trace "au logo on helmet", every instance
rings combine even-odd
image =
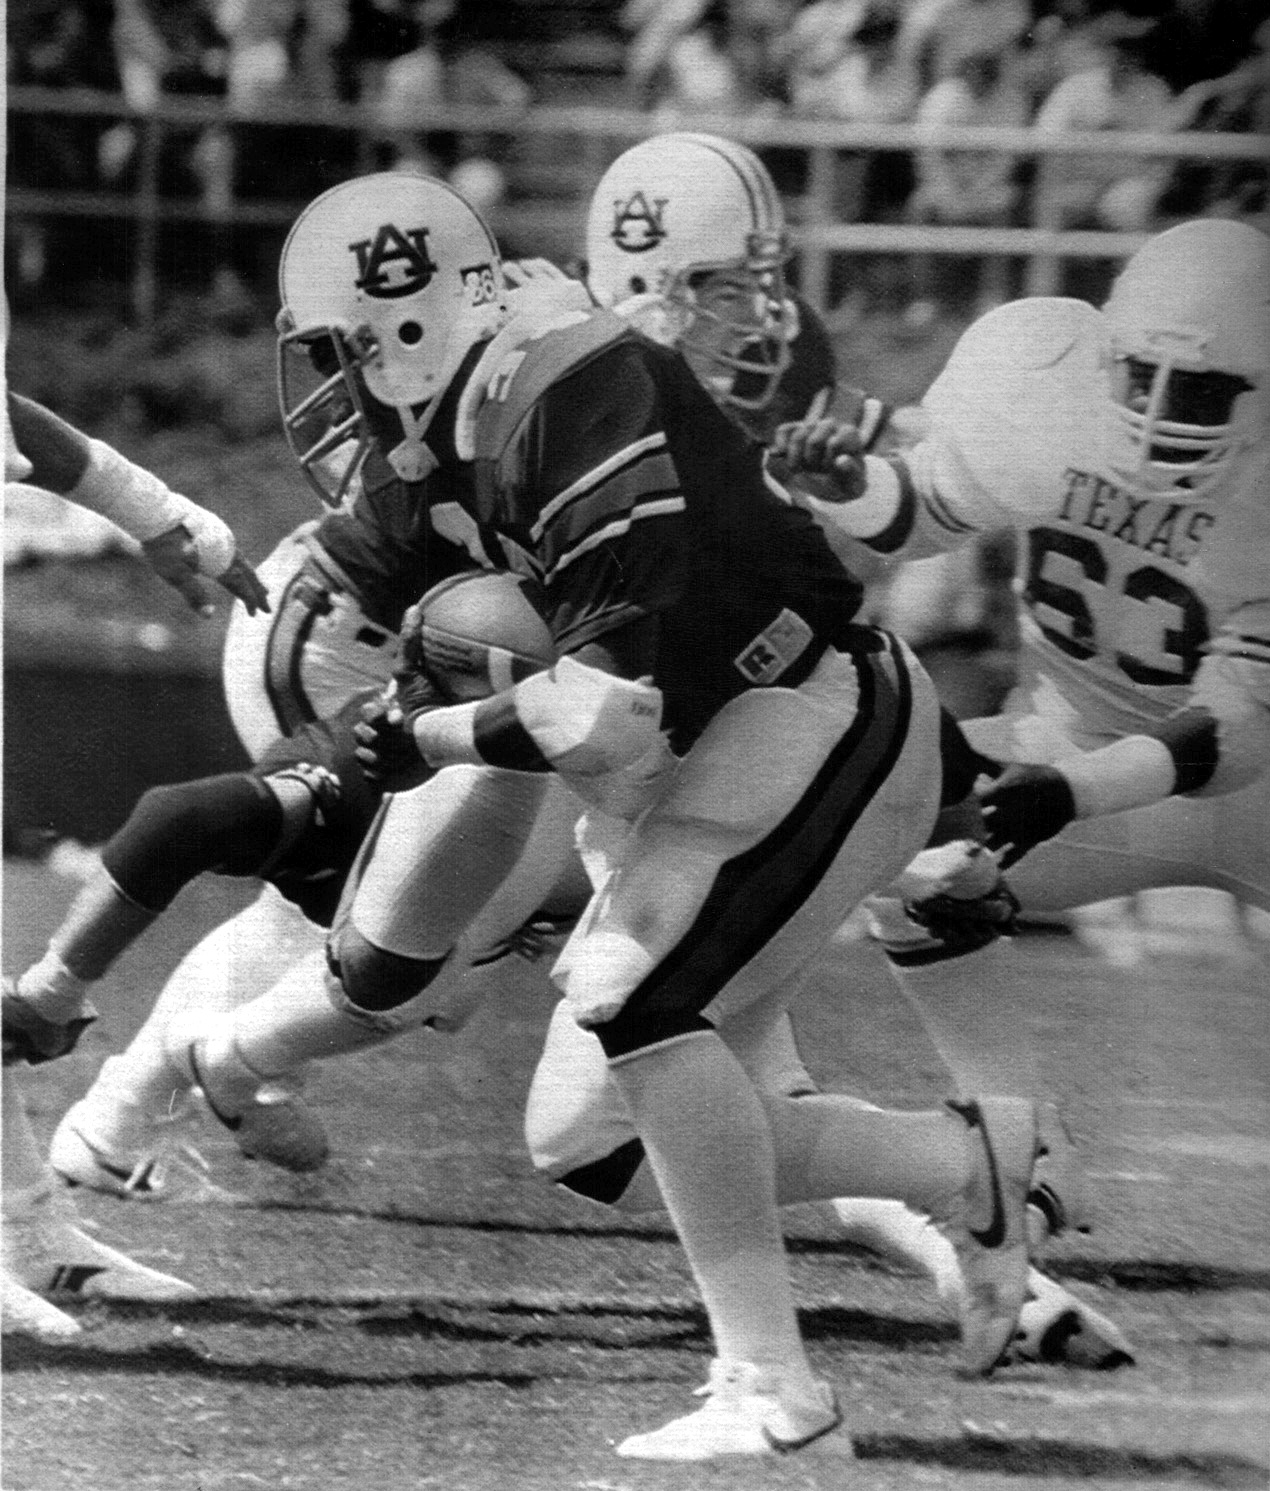
[[[396,299],[417,293],[429,284],[438,267],[428,251],[428,228],[420,228],[402,231],[392,223],[380,225],[374,237],[351,243],[348,248],[357,256],[358,274],[355,287],[374,299]]]
[[[643,191],[636,191],[629,199],[614,199],[615,215],[611,238],[622,250],[632,253],[641,253],[652,249],[667,236],[663,218],[669,198],[655,198],[650,201]]]

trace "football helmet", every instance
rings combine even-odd
[[[472,347],[496,333],[506,316],[506,291],[498,246],[482,218],[457,192],[439,180],[404,172],[382,172],[347,181],[323,193],[303,211],[290,230],[280,258],[279,389],[286,435],[306,475],[325,500],[342,501],[377,437],[397,475],[407,481],[421,481],[438,462],[424,440],[440,399]]]
[[[1186,503],[1209,495],[1242,448],[1265,435],[1270,385],[1270,238],[1247,224],[1220,218],[1185,222],[1151,239],[1127,261],[1103,309],[1106,330],[1107,412],[1104,457],[1108,477],[1132,495],[1162,497]]]
[[[770,401],[789,362],[792,319],[783,275],[790,248],[782,205],[766,168],[750,149],[724,138],[702,133],[679,132],[653,137],[630,148],[612,164],[597,186],[589,209],[586,240],[589,287],[598,302],[625,315],[656,341],[679,348],[700,380],[726,408],[761,409]]]

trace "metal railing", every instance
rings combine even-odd
[[[347,131],[355,170],[371,169],[377,144],[398,135],[416,138],[438,133],[575,142],[566,157],[585,186],[564,202],[504,203],[495,214],[498,232],[528,239],[545,232],[580,244],[587,192],[613,157],[628,144],[675,126],[663,116],[591,106],[538,106],[516,113],[454,108],[427,109],[410,130],[392,131],[364,107],[337,104],[271,106],[244,118],[231,114],[218,100],[168,97],[150,114],[134,114],[120,94],[16,86],[7,91],[9,116],[126,119],[140,134],[136,183],[129,191],[81,191],[11,185],[6,195],[9,215],[126,219],[138,224],[132,249],[131,300],[143,321],[154,314],[158,292],[158,233],[163,222],[197,222],[249,226],[287,226],[305,202],[238,198],[210,206],[195,198],[165,198],[160,191],[160,159],[168,132],[229,124]],[[806,192],[789,206],[796,225],[800,283],[812,302],[823,304],[833,255],[870,253],[936,253],[956,256],[1007,255],[1027,258],[1029,293],[1051,292],[1064,259],[1123,258],[1140,246],[1145,234],[1030,227],[928,226],[833,221],[834,160],[841,152],[989,151],[1021,158],[1110,156],[1207,163],[1246,161],[1264,164],[1270,156],[1270,136],[1220,133],[1149,134],[1106,132],[1054,135],[1027,128],[929,127],[772,118],[693,115],[684,126],[722,133],[757,148],[805,151],[807,158]]]

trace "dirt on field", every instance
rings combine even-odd
[[[844,1243],[818,1208],[789,1212],[791,1266],[813,1359],[842,1393],[845,1429],[795,1457],[714,1467],[657,1467],[616,1459],[616,1441],[691,1408],[711,1351],[702,1312],[679,1247],[664,1226],[585,1206],[532,1176],[519,1132],[520,1107],[551,999],[540,970],[520,964],[461,1037],[416,1036],[312,1072],[309,1089],[335,1144],[329,1168],[306,1180],[242,1161],[227,1134],[204,1116],[187,1135],[211,1166],[173,1174],[174,1199],[146,1204],[77,1193],[84,1220],[105,1240],[195,1283],[200,1298],[179,1308],[65,1301],[85,1334],[65,1347],[6,1337],[3,1381],[4,1491],[354,1491],[661,1491],[665,1488],[994,1491],[1151,1491],[1171,1487],[1262,1488],[1270,1481],[1270,1250],[1265,1229],[1270,1107],[1265,1081],[1267,949],[1222,934],[1163,952],[1131,927],[1119,969],[1067,936],[1028,936],[1016,1014],[1060,1053],[1053,1070],[1091,1169],[1096,1231],[1055,1245],[1051,1270],[1114,1317],[1137,1349],[1138,1365],[1112,1373],[1015,1365],[980,1383],[954,1375],[956,1332],[928,1286]],[[824,1084],[918,1107],[943,1093],[940,1068],[907,1007],[887,994],[871,949],[846,936],[798,1011],[799,1034]],[[194,888],[99,988],[102,1017],[72,1058],[22,1075],[35,1125],[44,1138],[108,1053],[128,1040],[178,953],[244,899],[241,888],[212,881]],[[5,865],[6,968],[25,967],[70,899],[73,883],[30,861]]]

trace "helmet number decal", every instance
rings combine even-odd
[[[467,304],[475,307],[496,303],[499,299],[499,286],[493,263],[486,262],[481,264],[469,266],[459,269]]]
[[[351,243],[347,247],[357,258],[358,272],[355,287],[374,299],[395,299],[414,294],[426,288],[439,268],[428,251],[429,228],[417,228],[404,231],[390,223],[379,226],[374,237]]]

